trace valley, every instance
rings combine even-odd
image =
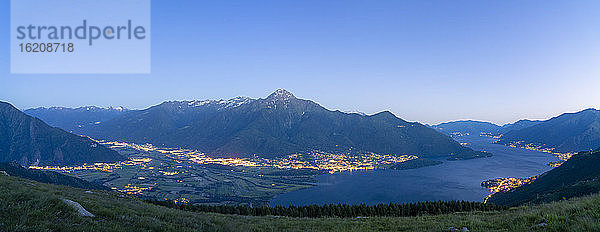
[[[316,181],[315,176],[323,174],[349,171],[383,169],[407,161],[418,159],[416,155],[380,155],[372,153],[365,154],[348,152],[337,154],[315,151],[305,154],[296,154],[274,159],[256,157],[250,158],[214,158],[194,150],[156,147],[150,144],[141,145],[132,143],[95,141],[105,146],[117,151],[123,156],[128,157],[127,161],[112,163],[98,163],[73,166],[30,166],[31,169],[58,171],[93,182],[101,183],[117,191],[141,197],[187,203],[236,204],[252,204],[259,205],[268,203],[276,195],[313,186]]]
[[[102,138],[113,137],[113,140],[97,140],[81,135],[101,147],[111,148],[126,160],[113,162],[92,162],[70,165],[28,165],[32,169],[57,171],[98,184],[102,184],[114,190],[144,199],[165,200],[180,203],[234,205],[299,205],[340,203],[373,204],[393,202],[412,202],[440,200],[486,201],[493,193],[509,191],[530,182],[537,176],[560,165],[575,153],[558,151],[549,146],[519,140],[507,143],[500,132],[513,133],[544,126],[546,122],[523,120],[500,127],[491,123],[475,121],[455,121],[427,127],[418,123],[405,121],[386,111],[372,115],[351,114],[328,110],[309,100],[299,99],[285,90],[279,89],[264,99],[237,97],[229,100],[171,101],[142,110],[127,110],[95,107],[65,108],[39,108],[26,111],[65,129],[81,130],[82,134],[97,134]],[[376,135],[372,138],[356,136],[355,130]],[[115,132],[118,136],[107,135],[103,132]],[[184,144],[168,135],[180,137]],[[595,112],[587,110],[582,115]],[[372,151],[385,151],[380,154]]]
[[[567,155],[527,146],[507,146],[495,144],[496,138],[487,135],[453,134],[455,140],[475,150],[487,151],[493,153],[492,157],[470,160],[448,161],[442,158],[425,160],[425,165],[412,167],[404,171],[401,165],[423,160],[416,155],[381,155],[373,153],[358,153],[350,151],[338,154],[316,151],[305,154],[295,154],[277,158],[264,158],[257,156],[249,158],[231,158],[213,157],[195,150],[158,147],[152,145],[121,142],[95,141],[118,152],[129,160],[115,163],[99,163],[74,166],[29,166],[33,169],[58,171],[96,183],[101,183],[117,191],[145,199],[166,200],[183,203],[263,205],[289,205],[323,204],[345,202],[371,204],[393,202],[412,202],[432,200],[458,200],[483,201],[496,192],[505,192],[529,182],[532,176],[536,176],[554,167],[548,164],[563,163]]]

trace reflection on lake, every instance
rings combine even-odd
[[[470,143],[469,147],[481,151],[487,151],[493,153],[493,157],[459,161],[446,161],[440,165],[409,170],[386,170],[347,172],[317,176],[318,186],[279,195],[271,201],[271,205],[286,205],[293,204],[297,205],[339,203],[365,203],[370,204],[396,202],[435,201],[436,200],[457,200],[482,201],[489,194],[488,190],[480,185],[482,181],[502,177],[527,177],[545,172],[552,168],[547,163],[559,160],[550,154],[505,146],[492,143],[493,138],[474,136],[467,136],[456,139],[459,141]]]

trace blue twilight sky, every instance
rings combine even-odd
[[[357,110],[368,113],[389,110],[406,120],[433,123],[461,119],[484,120],[502,124],[523,118],[540,119],[593,107],[600,107],[600,1],[355,1],[285,0],[263,1],[182,1],[152,0],[152,75],[10,75],[9,35],[10,1],[0,2],[0,100],[10,102],[20,109],[42,106],[76,106],[91,105],[142,108],[168,100],[231,98],[237,96],[264,97],[277,88],[285,88],[299,97],[313,100],[330,109]]]

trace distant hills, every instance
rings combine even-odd
[[[448,122],[430,126],[437,130],[446,134],[450,134],[459,133],[464,134],[468,133],[472,135],[478,135],[484,133],[494,135],[501,135],[513,131],[519,130],[536,125],[542,122],[537,120],[529,120],[525,119],[519,121],[501,126],[488,122],[479,121],[471,120],[464,120]]]
[[[507,145],[512,143],[519,142],[526,144],[532,144],[546,148],[554,148],[559,152],[571,152],[588,151],[600,148],[600,111],[595,109],[589,109],[574,113],[566,113],[556,117],[544,121],[532,120],[520,120],[514,123],[500,126],[488,122],[474,121],[473,120],[448,122],[430,126],[441,132],[448,134],[459,133],[464,134],[468,133],[477,135],[481,133],[490,133],[493,135],[501,135],[500,139],[498,143]]]
[[[111,107],[105,108],[93,106],[87,106],[76,108],[58,107],[42,107],[24,110],[24,113],[34,117],[42,119],[46,123],[51,126],[61,128],[67,131],[80,132],[82,127],[86,127],[109,120],[129,111],[128,109],[121,107]]]
[[[520,120],[514,123],[508,124],[506,124],[499,128],[496,133],[499,134],[503,134],[507,133],[511,131],[515,131],[534,126],[542,122],[543,121],[537,120],[531,120],[523,119],[525,120]]]
[[[474,135],[478,135],[482,133],[489,133],[496,134],[501,127],[492,123],[488,122],[477,121],[469,120],[462,121],[456,121],[443,123],[432,126],[437,130],[444,133],[449,134],[457,133],[466,134],[466,133]]]
[[[6,102],[0,102],[0,162],[10,162],[14,161],[24,166],[33,165],[67,165],[98,162],[112,162],[126,159],[116,152],[101,145],[87,138],[71,134],[60,129],[49,126],[40,120],[25,114]]]
[[[529,144],[529,143],[538,145],[544,148],[554,148],[560,152],[574,152],[594,150],[600,148],[600,110],[588,109],[575,113],[566,113],[542,122],[536,122],[535,125],[518,130],[509,131],[502,136],[499,143],[503,144],[507,144],[519,141]]]
[[[560,166],[545,173],[531,183],[519,187],[509,192],[500,192],[493,195],[488,200],[488,202],[496,204],[512,206],[527,204],[533,204],[544,203],[582,196],[600,192],[600,150],[593,152],[583,152],[575,155]]]
[[[488,156],[489,154],[474,151],[459,144],[447,136],[416,122],[408,122],[387,111],[372,115],[331,111],[310,100],[299,99],[286,90],[280,89],[263,99],[253,99],[245,97],[239,97],[228,100],[170,101],[142,110],[129,111],[111,119],[80,128],[82,133],[94,138],[152,144],[173,147],[192,148],[215,155],[245,157],[256,155],[264,157],[278,157],[289,154],[314,150],[330,152],[346,152],[350,150],[358,152],[373,152],[381,154],[415,154],[425,157],[445,157],[451,159],[464,159]]]
[[[51,171],[45,171],[39,170],[29,169],[22,167],[16,162],[11,162],[7,163],[0,163],[0,170],[11,176],[18,177],[44,183],[59,185],[63,185],[78,188],[88,189],[107,190],[111,189],[98,183],[93,183],[74,177],[65,175],[57,172]]]

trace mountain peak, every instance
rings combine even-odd
[[[268,96],[268,98],[272,98],[275,97],[279,98],[283,97],[284,98],[295,98],[295,96],[290,92],[282,88],[280,88]]]
[[[594,108],[590,108],[580,111],[583,112],[596,112],[600,111],[600,110],[598,110]]]
[[[284,89],[280,88],[281,89],[278,89],[267,97],[266,99],[269,100],[285,100],[296,99],[296,98],[293,94],[288,91]]]

